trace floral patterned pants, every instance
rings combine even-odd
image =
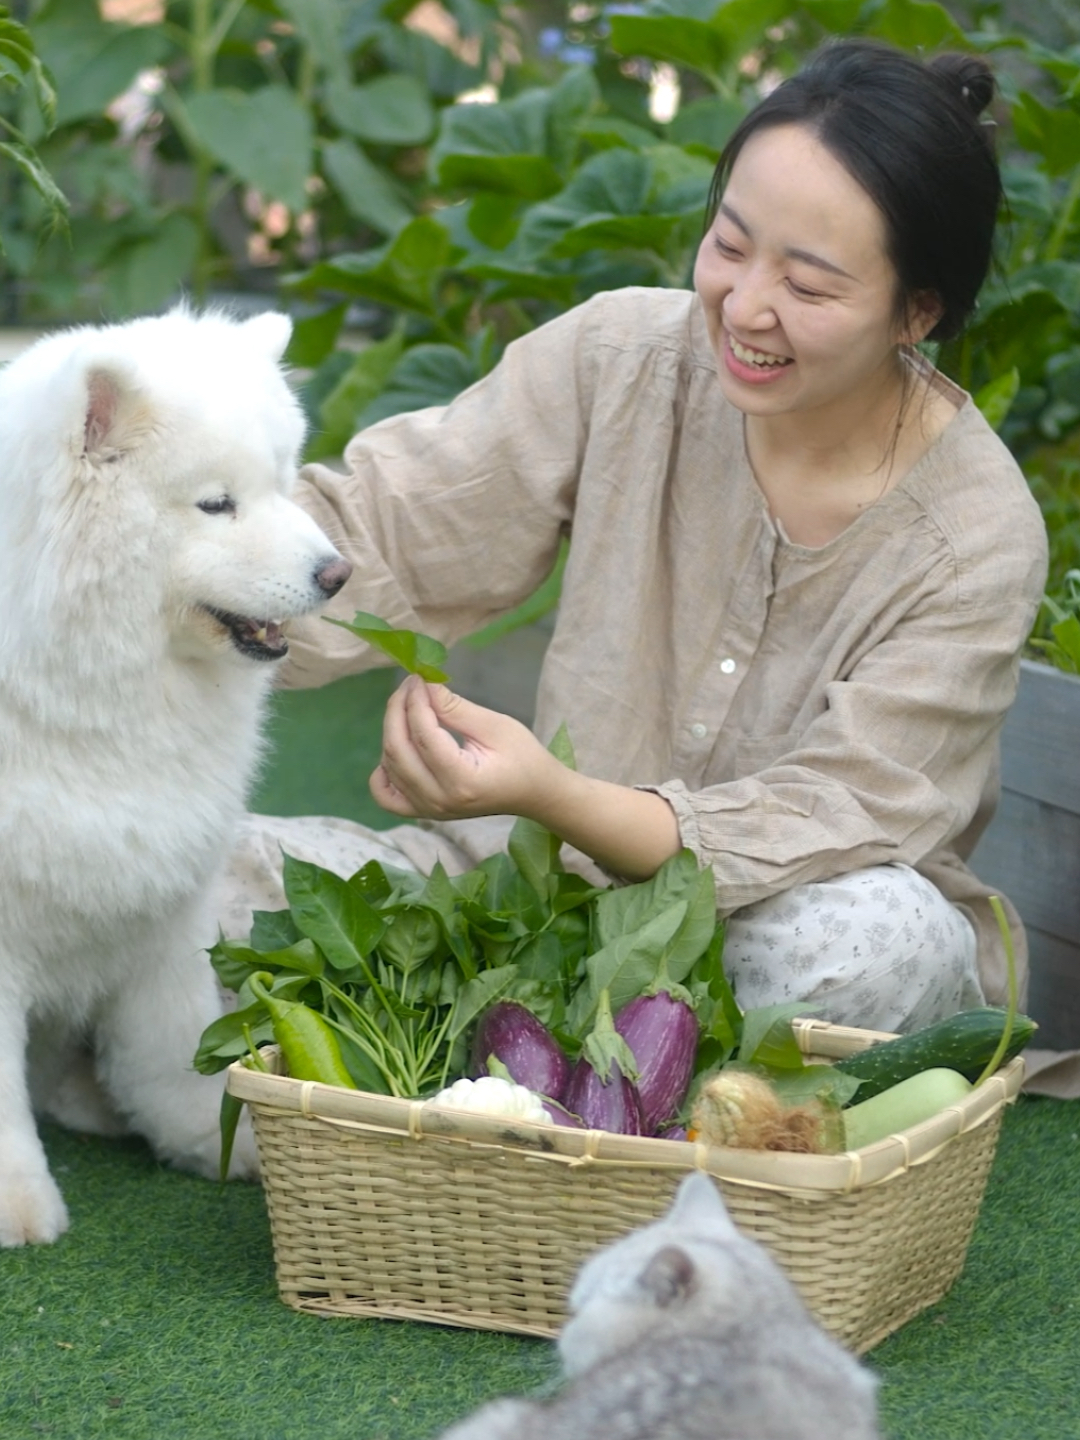
[[[911,1030],[985,1001],[977,975],[975,934],[967,918],[924,878],[905,864],[888,864],[854,871],[828,880],[801,885],[735,912],[728,918],[723,962],[742,1009],[793,1001],[806,1001],[808,1012],[835,1023],[889,1031]],[[348,877],[369,860],[426,873],[440,860],[449,873],[459,873],[504,846],[511,822],[500,816],[484,820],[410,824],[377,831],[347,820],[317,817],[285,818],[250,815],[246,819],[220,883],[217,920],[228,938],[247,938],[253,909],[275,910],[286,907],[282,878],[282,851]],[[604,879],[586,857],[564,850],[567,866],[603,884]]]

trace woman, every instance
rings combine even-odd
[[[979,120],[994,91],[983,60],[950,55],[926,64],[874,42],[829,45],[745,118],[721,157],[691,292],[638,289],[602,294],[509,347],[497,370],[447,407],[394,418],[358,435],[346,450],[347,476],[308,466],[301,500],[354,563],[354,576],[332,611],[348,619],[357,607],[451,642],[522,600],[551,568],[561,534],[572,533],[559,616],[541,679],[535,735],[515,721],[410,678],[390,700],[373,795],[392,815],[423,822],[375,834],[341,822],[253,820],[234,860],[228,928],[242,933],[251,905],[280,904],[279,846],[348,874],[368,857],[463,868],[505,841],[508,815],[530,816],[562,836],[583,872],[641,879],[684,845],[714,870],[718,911],[728,918],[725,963],[744,1007],[800,998],[833,1021],[902,1030],[1005,993],[1003,952],[983,886],[963,865],[995,804],[997,738],[1045,580],[1045,530],[1021,472],[969,399],[912,348],[960,330],[986,274],[1001,189],[988,128]],[[290,684],[319,683],[377,662],[341,629],[316,623],[295,634]],[[542,745],[565,721],[579,771],[562,768]]]

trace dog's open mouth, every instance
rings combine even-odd
[[[280,621],[255,619],[226,611],[208,605],[203,607],[229,634],[233,644],[239,652],[252,659],[270,661],[280,659],[287,654],[288,646]]]

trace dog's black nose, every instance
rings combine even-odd
[[[352,564],[343,558],[338,557],[316,568],[314,577],[318,586],[328,598],[336,595],[346,582],[352,573]]]

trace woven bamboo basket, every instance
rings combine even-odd
[[[856,1352],[864,1352],[946,1293],[960,1273],[984,1193],[1005,1107],[1019,1092],[1024,1064],[1018,1056],[959,1103],[927,1122],[855,1153],[818,1156],[745,1151],[511,1121],[256,1072],[236,1063],[227,1072],[227,1090],[250,1106],[260,1157],[281,1298],[295,1309],[324,1315],[389,1317],[540,1336],[556,1334],[565,1316],[564,1299],[579,1264],[596,1248],[661,1215],[686,1171],[697,1167],[715,1178],[737,1225],[773,1253],[824,1327]],[[802,1052],[819,1061],[840,1058],[887,1036],[811,1020],[796,1020],[795,1028]],[[273,1047],[263,1052],[273,1070],[281,1066]]]

